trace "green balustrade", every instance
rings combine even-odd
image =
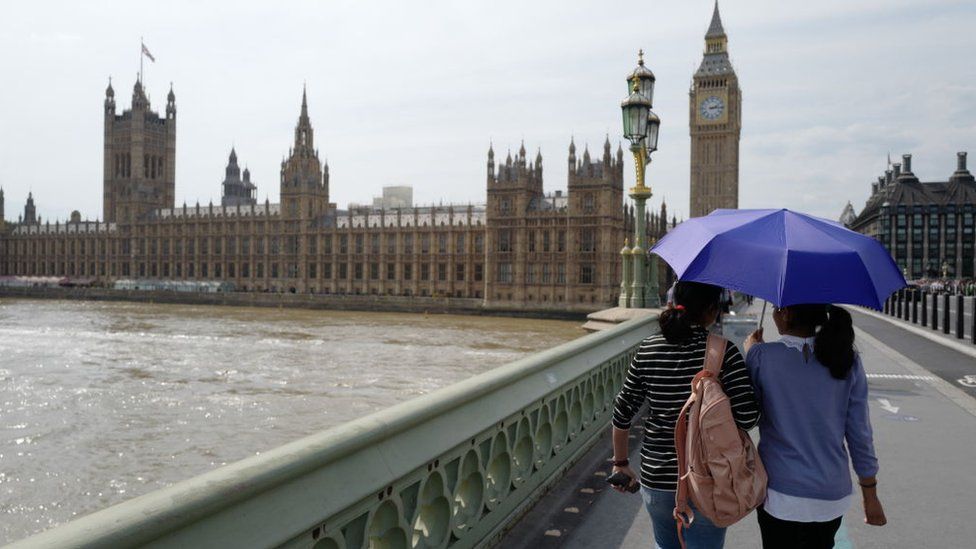
[[[608,428],[613,400],[639,341],[657,329],[656,317],[644,317],[578,339],[351,422],[106,509],[16,543],[11,547],[181,547],[276,547],[320,549],[480,547],[490,545],[560,477]]]

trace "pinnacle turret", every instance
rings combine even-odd
[[[722,23],[719,11],[718,1],[716,0],[714,6],[713,14],[710,25],[706,34],[706,38],[719,37],[726,36]]]

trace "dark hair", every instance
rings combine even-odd
[[[720,287],[708,284],[688,281],[679,281],[674,285],[673,298],[674,307],[664,310],[659,317],[659,323],[662,334],[669,343],[676,343],[686,339],[693,334],[693,326],[700,323],[705,313],[712,307],[718,307],[722,291]]]
[[[789,306],[792,324],[817,330],[814,345],[814,354],[818,361],[829,369],[832,376],[837,379],[846,379],[854,363],[855,357],[854,340],[855,336],[850,313],[844,309],[835,305],[805,304]]]

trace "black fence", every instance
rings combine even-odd
[[[882,307],[884,313],[910,323],[962,339],[968,339],[971,343],[976,344],[976,296],[951,295],[946,293],[934,293],[913,289],[904,289],[892,294]]]

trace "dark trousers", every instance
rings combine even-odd
[[[778,519],[767,513],[763,507],[759,507],[757,514],[761,533],[763,549],[829,549],[834,547],[834,538],[840,526],[842,516],[828,522],[797,522]]]

